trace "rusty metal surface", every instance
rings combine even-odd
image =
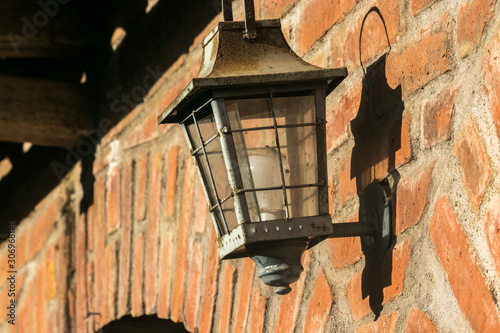
[[[347,68],[324,69],[311,65],[300,58],[291,50],[282,33],[279,20],[256,21],[257,37],[250,40],[243,37],[245,26],[245,22],[220,22],[207,37],[204,42],[203,59],[198,78],[193,79],[179,95],[163,112],[158,118],[160,122],[176,122],[178,118],[176,111],[187,101],[201,92],[216,88],[227,87],[236,87],[256,85],[279,85],[284,83],[303,82],[312,82],[324,80],[333,80],[340,83],[341,79],[347,76]]]
[[[308,237],[313,237],[331,235],[334,231],[332,225],[330,215],[318,216],[311,217],[293,218],[289,220],[283,220],[256,222],[240,224],[228,234],[224,235],[218,239],[219,251],[220,258],[223,259],[228,255],[243,245],[258,242],[270,241]]]

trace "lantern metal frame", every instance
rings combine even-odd
[[[271,266],[281,266],[272,260],[264,263],[261,276],[267,284],[279,286],[277,293],[284,294],[291,290],[286,284],[296,281],[301,270],[300,258],[304,250],[317,244],[327,238],[361,236],[363,248],[369,250],[376,262],[381,261],[390,242],[390,203],[386,190],[377,184],[369,185],[361,195],[360,222],[332,224],[332,219],[329,213],[326,141],[326,97],[347,75],[346,68],[322,69],[305,62],[291,50],[282,33],[280,20],[267,20],[255,21],[253,14],[253,1],[245,0],[245,22],[234,22],[226,0],[222,0],[224,21],[219,23],[203,42],[203,59],[199,75],[191,81],[158,118],[159,123],[181,123],[201,181],[218,238],[220,260],[251,256],[246,249],[248,245],[262,244],[266,249],[272,241],[283,244],[282,249],[288,249],[287,245],[297,241],[301,243],[299,252],[298,267],[286,268],[293,271],[294,278],[281,278],[280,282],[265,280],[264,275],[268,274]],[[286,184],[281,157],[280,164],[281,186],[254,188],[244,188],[233,135],[242,132],[265,130],[274,130],[278,154],[281,149],[277,130],[300,126],[314,127],[316,137],[317,183],[296,185]],[[271,126],[244,128],[231,128],[224,100],[268,98],[273,121]],[[308,96],[313,95],[317,121],[300,124],[278,124],[272,99],[285,96]],[[284,219],[268,221],[251,221],[245,195],[249,192],[266,191],[282,189],[286,214]],[[318,189],[318,215],[305,217],[290,217],[286,190],[313,186]],[[220,140],[223,158],[231,191],[229,197],[219,198],[206,147],[215,140]],[[198,122],[208,115],[214,115],[217,132],[209,138],[203,138]],[[221,204],[232,198],[238,225],[230,230]],[[186,126],[195,125],[199,146],[195,145]],[[216,202],[211,202],[207,186],[211,186],[215,191]],[[207,165],[207,174],[202,173],[201,164]],[[215,211],[219,211],[222,221],[218,221]]]

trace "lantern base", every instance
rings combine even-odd
[[[366,221],[370,226],[372,230],[371,235],[362,235],[361,238],[362,249],[365,255],[366,261],[366,265],[370,267],[376,267],[382,262],[389,247],[391,238],[390,207],[390,202],[385,188],[378,183],[372,183],[365,188],[360,199],[360,207],[359,212],[361,221]]]
[[[301,258],[308,245],[308,238],[301,238],[295,239],[267,242],[251,243],[246,246],[246,251],[248,255],[255,263],[258,268],[258,275],[265,284],[276,287],[275,293],[281,295],[288,294],[291,290],[289,284],[296,282],[299,278],[303,268],[301,264]]]

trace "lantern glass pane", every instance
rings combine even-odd
[[[301,217],[318,215],[318,205],[317,174],[316,120],[314,96],[300,96],[298,97],[280,97],[226,101],[226,107],[234,139],[238,161],[245,189],[266,189],[257,191],[248,191],[246,197],[251,221],[261,221],[285,219],[288,206],[288,217]],[[282,188],[283,184],[287,187],[301,187],[286,189],[286,197]],[[273,117],[273,112],[276,117],[276,129]],[[301,186],[313,185],[309,187]]]

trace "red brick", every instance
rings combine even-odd
[[[437,333],[436,324],[429,319],[422,311],[412,306],[408,315],[405,331],[407,333]]]
[[[412,14],[415,15],[416,15],[420,12],[426,9],[436,2],[438,0],[411,0],[410,5]]]
[[[9,158],[4,158],[0,160],[0,180],[4,177],[10,172],[12,168],[12,164]]]
[[[158,261],[159,225],[160,203],[162,184],[162,154],[159,152],[155,152],[152,158],[150,178],[150,185],[148,213],[148,221],[146,245],[145,278],[145,308],[146,314],[153,314],[156,302]]]
[[[484,82],[484,88],[490,104],[490,109],[496,129],[498,137],[500,138],[500,61],[497,59],[500,59],[500,27],[489,45],[483,57],[482,67]]]
[[[118,166],[111,170],[109,177],[109,181],[107,185],[107,228],[108,234],[114,232],[120,227],[121,219],[121,167]]]
[[[497,274],[500,278],[500,196],[496,195],[491,201],[488,206],[487,217],[485,226],[485,230],[487,237],[490,250],[492,253],[493,257],[496,267]]]
[[[356,179],[354,178],[351,179],[351,154],[347,154],[341,163],[341,168],[339,172],[339,194],[340,208],[346,205],[347,201],[355,196],[357,192],[356,183]]]
[[[332,50],[332,62],[333,67],[346,67],[351,71],[361,66],[359,53],[360,39],[360,33],[363,20],[367,12],[362,12],[356,18],[349,20],[349,24],[345,24],[339,31],[332,36],[331,44]],[[384,51],[388,49],[387,37],[384,28],[384,24],[376,13],[372,12],[366,19],[363,29],[361,44],[361,54],[364,64],[379,55]],[[399,4],[398,0],[378,0],[371,3],[378,8],[383,16],[390,43],[393,44],[398,40],[400,34],[404,33],[405,27],[401,22]]]
[[[234,333],[242,333],[248,325],[247,320],[253,281],[255,268],[255,263],[249,258],[244,259],[244,265],[241,274],[241,281],[238,300],[234,327],[233,330]]]
[[[398,312],[392,312],[381,316],[374,322],[369,323],[362,326],[356,329],[355,333],[378,333],[376,332],[385,333],[390,333],[395,331],[397,321],[398,317]]]
[[[344,237],[342,238],[335,238],[327,239],[326,243],[330,256],[333,266],[338,269],[343,267],[352,265],[360,260],[363,256],[361,245],[360,237]],[[359,216],[356,214],[344,222],[352,222],[359,221]]]
[[[105,252],[105,232],[102,231],[105,230],[105,194],[104,177],[101,177],[96,180],[94,188],[94,195],[95,215],[94,235],[92,237],[94,241],[94,254],[96,258],[94,264],[94,311],[98,312],[103,310],[104,304],[103,292],[104,288],[105,261],[102,257]]]
[[[105,276],[104,286],[104,290],[103,292],[105,301],[104,312],[102,316],[102,322],[107,323],[113,320],[116,316],[117,290],[117,240],[107,245],[105,252],[105,260],[106,264],[104,278]]]
[[[140,316],[144,314],[143,291],[144,269],[144,235],[141,231],[134,239],[134,253],[132,289],[131,312],[132,316]]]
[[[54,245],[51,245],[46,251],[45,261],[46,271],[45,270],[46,276],[45,280],[46,286],[45,295],[48,302],[53,299],[57,296],[58,288],[56,274],[56,250]]]
[[[75,252],[75,256],[76,264],[75,262],[76,296],[76,319],[75,317],[77,332],[83,332],[87,310],[86,303],[87,296],[86,295],[86,280],[87,276],[86,271],[86,223],[87,221],[86,214],[81,214],[76,225],[75,239],[76,237]],[[40,277],[45,274],[39,274]],[[44,290],[44,287],[38,289]]]
[[[46,333],[46,311],[47,306],[45,296],[45,266],[41,264],[38,268],[36,279],[37,280],[36,287],[36,313],[37,333]],[[84,299],[83,302],[84,305]]]
[[[261,19],[273,19],[282,17],[286,13],[296,4],[298,0],[263,0],[261,5],[260,16]],[[256,3],[256,13],[258,13],[257,9],[257,5],[258,1]]]
[[[199,332],[204,333],[211,332],[216,293],[217,293],[217,285],[219,265],[218,250],[216,238],[216,233],[214,228],[210,228],[209,247],[205,268],[203,294],[202,307],[203,311],[201,312],[199,324]]]
[[[491,21],[494,13],[494,5],[497,0],[473,0],[461,5],[458,9],[457,24],[457,43],[459,56],[464,57],[471,51],[481,43],[481,38],[488,22]]]
[[[92,261],[88,261],[86,267],[86,272],[87,276],[86,281],[86,292],[87,298],[86,302],[87,308],[89,312],[95,312],[94,295],[94,266]]]
[[[186,286],[187,258],[189,243],[189,234],[193,212],[192,198],[194,197],[194,190],[196,177],[194,164],[191,157],[189,155],[186,161],[186,168],[185,172],[182,198],[181,219],[179,228],[176,266],[171,307],[171,319],[176,322],[181,321],[182,310],[184,305],[184,301]]]
[[[167,162],[167,174],[166,197],[166,204],[165,211],[167,216],[171,217],[174,215],[175,205],[175,200],[177,185],[177,174],[178,158],[178,154],[180,147],[177,145],[171,148],[168,153]]]
[[[196,326],[196,321],[199,309],[199,305],[201,296],[201,273],[203,261],[202,248],[199,243],[194,243],[192,247],[191,259],[189,266],[189,274],[188,283],[189,287],[187,291],[186,308],[184,325],[188,331],[194,331]]]
[[[142,123],[131,133],[127,137],[124,144],[124,149],[128,149],[147,142],[156,139],[158,136],[158,124],[156,112],[150,112],[143,120],[142,118]]]
[[[477,213],[490,178],[491,176],[491,168],[478,132],[477,127],[469,118],[463,122],[457,137],[455,144],[455,153],[459,159],[464,183],[472,205]]]
[[[264,323],[265,313],[267,301],[266,297],[262,295],[258,290],[254,290],[252,295],[252,299],[250,315],[248,327],[249,327],[249,332],[264,332]]]
[[[331,307],[333,303],[333,295],[330,287],[326,279],[324,272],[321,270],[318,274],[315,281],[314,288],[309,304],[304,324],[304,332],[310,332],[312,333],[325,331]]]
[[[437,201],[433,217],[430,224],[430,235],[435,247],[437,255],[448,277],[451,289],[454,293],[460,307],[471,327],[473,331],[482,332],[496,332],[500,331],[500,325],[493,298],[477,265],[476,259],[470,249],[466,234],[463,231],[458,223],[454,212],[446,196],[443,196]]]
[[[328,183],[329,203],[329,212],[330,216],[334,216],[336,208],[335,206],[336,196],[335,183],[335,179],[331,174],[328,179]]]
[[[297,28],[297,34],[298,52],[302,54],[306,53],[314,44],[319,39],[335,24],[341,21],[353,8],[358,1],[359,0],[349,0],[345,1],[335,0],[310,0],[306,5],[301,14],[299,22],[301,23]],[[321,16],[320,20],[316,19]]]
[[[223,281],[221,293],[221,305],[219,319],[219,328],[218,332],[223,333],[228,333],[229,331],[230,322],[232,310],[233,297],[234,291],[235,267],[227,261],[223,272]]]
[[[388,57],[386,66],[387,72],[387,82],[393,89],[401,84],[403,96],[407,97],[426,84],[452,68],[453,64],[453,52],[451,48],[451,19],[447,12],[442,18],[437,27],[429,29],[418,34],[418,40],[414,41],[409,41],[407,46],[400,50],[391,52]]]
[[[147,154],[142,154],[136,162],[136,166],[135,197],[135,219],[138,221],[144,220],[146,212],[146,190],[148,178],[148,158]]]
[[[15,264],[20,265],[24,261],[30,261],[37,252],[41,250],[46,243],[52,231],[55,226],[58,214],[60,209],[60,205],[58,201],[53,201],[41,212],[39,216],[31,227],[29,231],[27,243],[27,252],[24,260]]]
[[[71,259],[70,256],[70,252],[71,240],[69,234],[63,233],[59,238],[56,244],[57,254],[57,282],[58,288],[57,303],[60,308],[65,308],[71,310],[73,309],[69,306],[68,291],[70,291],[68,279]],[[67,316],[72,314],[67,311],[58,311],[58,327],[60,332],[66,329]],[[72,294],[73,301],[74,303],[74,297]]]
[[[346,92],[340,99],[337,105],[335,105],[332,111],[328,110],[326,115],[327,123],[326,127],[327,143],[327,151],[329,152],[338,146],[348,138],[350,123],[356,116],[360,107],[362,86],[362,83],[357,83]]]
[[[208,215],[207,216],[208,206],[205,194],[202,188],[201,182],[198,181],[196,185],[197,192],[196,201],[196,215],[194,225],[194,231],[198,233],[205,233],[205,227]]]
[[[87,250],[88,252],[92,252],[94,248],[94,239],[93,241],[94,236],[94,232],[95,214],[94,205],[88,207],[86,216],[87,220],[86,225],[87,223],[86,233],[87,231]]]
[[[276,322],[275,331],[276,333],[293,331],[298,315],[300,308],[300,304],[304,290],[305,284],[306,272],[309,265],[311,253],[310,251],[306,251],[302,259],[302,264],[304,268],[304,272],[302,272],[298,281],[292,285],[291,284],[292,290],[289,294],[282,296],[281,295],[280,308]]]
[[[450,133],[452,116],[455,111],[455,100],[460,84],[453,84],[455,85],[445,88],[433,101],[426,103],[423,109],[422,120],[422,135],[423,145],[427,150],[439,142],[448,140],[450,137]]]
[[[417,224],[420,220],[423,212],[429,201],[428,195],[427,195],[429,186],[431,182],[431,177],[436,162],[435,160],[410,173],[406,178],[402,179],[398,185],[397,196],[397,211],[395,225],[395,234],[398,235],[407,229]]]
[[[407,239],[402,243],[397,245],[392,251],[388,251],[383,261],[378,267],[373,270],[367,267],[362,271],[356,273],[347,286],[345,290],[346,295],[352,310],[352,314],[355,321],[359,320],[371,312],[369,295],[377,294],[379,289],[383,288],[383,294],[382,305],[386,304],[402,294],[404,286],[403,284],[407,265],[409,261],[412,249],[411,240]],[[386,284],[389,280],[389,285]]]
[[[122,209],[122,223],[119,254],[118,293],[117,316],[119,319],[128,312],[129,304],[130,279],[131,271],[131,254],[132,222],[132,164],[130,162],[124,164],[123,170],[122,181],[123,204]]]
[[[173,268],[171,262],[171,256],[172,242],[169,235],[165,233],[162,235],[161,256],[160,260],[161,266],[160,282],[158,294],[157,313],[159,318],[169,318],[168,315],[169,311],[172,275]]]

